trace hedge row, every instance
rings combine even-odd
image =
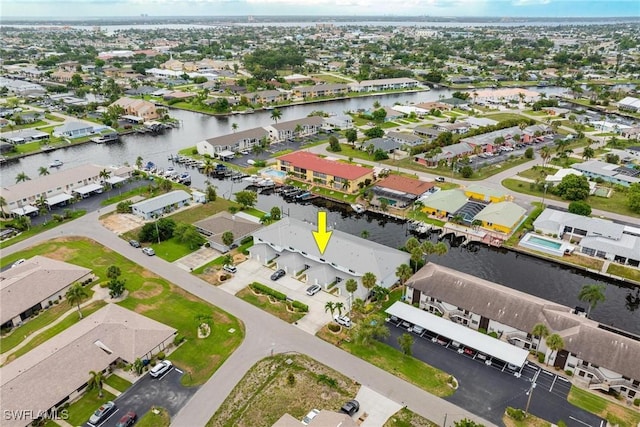
[[[305,313],[309,311],[309,309],[308,305],[296,300],[295,300],[292,302],[292,306],[297,309]]]
[[[286,301],[287,298],[285,294],[275,290],[267,286],[257,282],[253,282],[250,286],[253,290],[264,294],[269,295],[281,301]]]

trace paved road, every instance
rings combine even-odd
[[[315,337],[205,282],[183,270],[157,257],[149,257],[137,250],[133,250],[128,243],[101,226],[97,226],[98,212],[92,212],[77,220],[11,246],[2,252],[5,256],[52,238],[73,235],[87,236],[132,260],[199,297],[242,319],[246,328],[246,337],[242,344],[210,379],[195,394],[173,419],[172,425],[190,427],[204,425],[251,366],[271,353],[294,352],[304,353],[394,401],[405,405],[411,410],[429,419],[439,423],[447,416],[449,421],[468,417],[489,426],[493,424],[449,402],[434,396]]]

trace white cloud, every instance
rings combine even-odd
[[[551,1],[551,0],[513,0],[511,5],[518,6],[527,6],[546,5],[552,2]]]

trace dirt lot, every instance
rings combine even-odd
[[[123,214],[113,213],[100,219],[101,223],[107,228],[117,234],[122,234],[126,232],[143,226],[145,222],[144,220],[132,214]]]

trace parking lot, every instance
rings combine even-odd
[[[244,167],[251,166],[246,162],[249,160],[262,160],[266,161],[271,158],[272,158],[275,153],[287,150],[295,151],[300,150],[303,145],[307,144],[311,144],[324,139],[328,138],[328,134],[321,133],[316,135],[306,136],[300,139],[290,139],[280,142],[271,143],[267,149],[259,153],[255,153],[252,151],[247,151],[245,155],[228,160],[228,163],[235,164]]]
[[[197,391],[197,387],[192,387],[188,388],[181,385],[180,380],[182,376],[187,374],[175,367],[160,378],[153,378],[147,373],[114,401],[116,405],[116,410],[109,415],[107,419],[98,424],[94,427],[114,427],[123,415],[130,411],[134,411],[139,419],[146,413],[154,406],[162,407],[168,410],[169,414],[173,416],[182,408],[191,396]],[[84,424],[87,427],[92,427],[88,422]]]
[[[553,423],[563,420],[569,427],[601,427],[606,425],[606,421],[572,405],[566,400],[571,386],[568,381],[552,372],[527,362],[520,372],[520,377],[503,362],[493,361],[489,366],[475,354],[460,353],[446,340],[441,340],[442,344],[432,342],[430,334],[424,332],[420,335],[414,334],[413,356],[454,376],[458,381],[459,387],[454,394],[445,399],[501,426],[501,420],[507,406],[526,409],[533,377],[536,384],[530,401],[529,412]],[[389,321],[390,337],[384,341],[389,345],[399,349],[398,338],[408,330],[400,321],[396,324]]]

